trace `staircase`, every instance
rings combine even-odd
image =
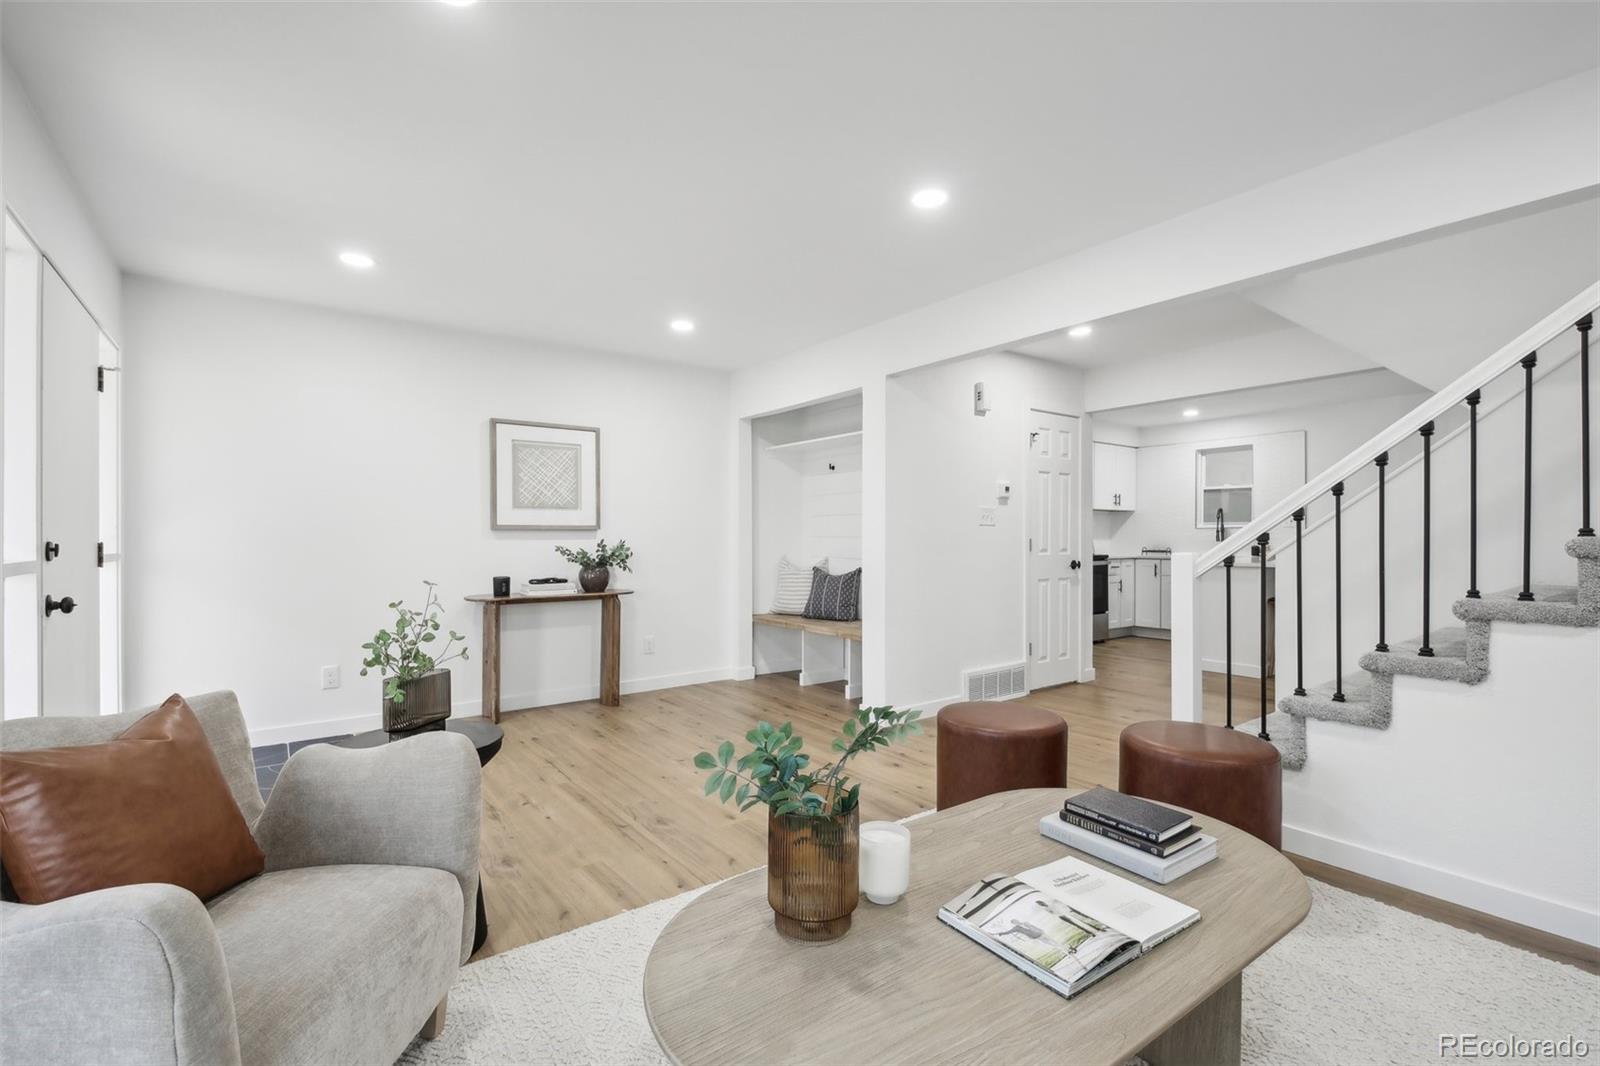
[[[1363,673],[1346,678],[1340,687],[1330,684],[1299,695],[1288,695],[1278,700],[1278,711],[1268,716],[1265,731],[1282,756],[1283,768],[1299,771],[1307,762],[1306,720],[1312,719],[1382,730],[1389,727],[1393,715],[1394,677],[1410,676],[1475,685],[1488,678],[1491,669],[1490,628],[1493,624],[1539,624],[1600,628],[1600,538],[1582,535],[1567,542],[1565,551],[1576,561],[1577,584],[1569,586],[1530,585],[1534,600],[1519,600],[1521,590],[1516,588],[1472,598],[1457,598],[1452,611],[1465,625],[1441,630],[1430,636],[1432,656],[1420,656],[1421,638],[1392,646],[1388,651],[1368,651],[1358,661]]]

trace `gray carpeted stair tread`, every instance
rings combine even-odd
[[[1345,702],[1332,701],[1333,689],[1332,684],[1312,689],[1306,696],[1286,695],[1278,700],[1279,710],[1286,715],[1381,729],[1387,728],[1391,719],[1392,684],[1386,675],[1359,674],[1347,677],[1343,686]]]
[[[1363,669],[1376,674],[1415,676],[1471,684],[1478,684],[1488,676],[1488,651],[1489,627],[1487,622],[1473,621],[1464,626],[1441,629],[1432,634],[1429,644],[1434,653],[1431,657],[1420,656],[1421,638],[1392,644],[1388,652],[1369,651],[1361,656],[1359,663]]]
[[[1306,754],[1304,720],[1279,712],[1268,713],[1266,721],[1269,740],[1279,750],[1282,769],[1299,770],[1304,767]],[[1248,721],[1237,724],[1236,731],[1254,736],[1259,736],[1259,718],[1252,718]]]
[[[1470,622],[1501,622],[1523,624],[1549,624],[1582,627],[1600,626],[1600,598],[1585,604],[1584,588],[1568,585],[1534,585],[1530,588],[1535,598],[1531,601],[1519,600],[1520,587],[1485,594],[1479,599],[1461,598],[1454,603],[1453,612],[1457,618]]]

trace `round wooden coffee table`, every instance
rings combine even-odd
[[[995,794],[907,823],[912,835],[911,889],[889,908],[862,901],[845,938],[824,944],[795,943],[778,936],[767,901],[765,870],[749,871],[707,891],[676,915],[656,940],[644,972],[645,1009],[664,1052],[677,1063],[927,1063],[960,1062],[1122,1064],[1137,1053],[1153,1065],[1239,1062],[1241,973],[1247,965],[1301,921],[1311,906],[1305,879],[1280,853],[1243,831],[1202,815],[1196,818],[1218,841],[1218,859],[1164,887],[1119,870],[1120,875],[1199,909],[1201,921],[1068,1001],[937,921],[938,908],[985,875],[1017,873],[1067,855],[1107,869],[1115,868],[1039,835],[1039,818],[1059,810],[1070,789],[1035,789]]]

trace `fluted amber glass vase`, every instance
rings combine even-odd
[[[823,817],[780,815],[769,809],[769,836],[768,891],[776,928],[783,935],[797,940],[824,941],[836,939],[848,932],[859,895],[859,809],[852,809],[848,814]]]

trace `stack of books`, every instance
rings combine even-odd
[[[1044,816],[1039,826],[1042,834],[1161,884],[1167,884],[1216,858],[1217,839],[1203,832],[1187,813],[1150,801],[1098,787],[1069,798],[1058,814]]]

